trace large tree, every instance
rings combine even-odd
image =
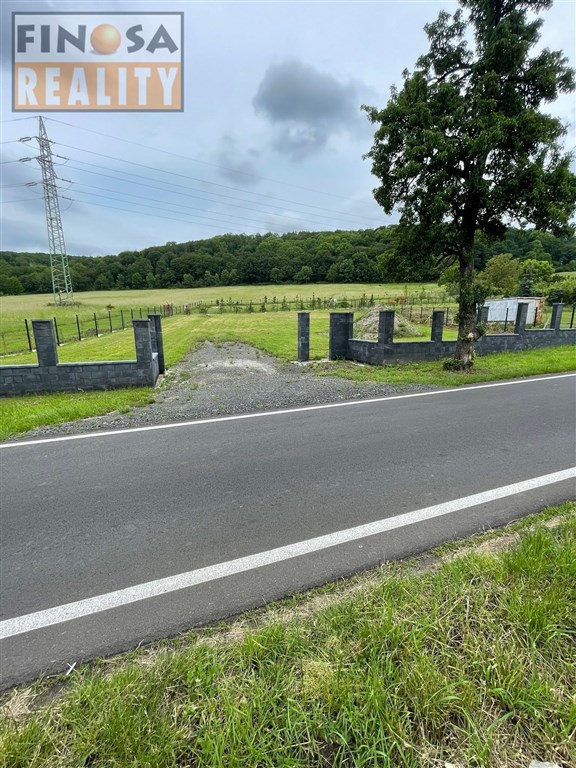
[[[541,106],[574,89],[574,74],[562,53],[545,49],[534,53],[542,21],[532,15],[551,6],[551,0],[458,0],[461,7],[452,15],[442,10],[436,21],[425,26],[430,50],[418,59],[413,72],[404,71],[402,90],[393,89],[385,109],[363,106],[373,124],[377,125],[373,146],[366,156],[372,160],[372,173],[382,182],[374,192],[375,198],[388,214],[396,207],[400,210],[400,232],[417,234],[436,258],[459,263],[459,327],[455,358],[450,366],[465,369],[472,365],[478,301],[484,300],[474,279],[474,242],[477,231],[491,237],[503,235],[507,226],[514,222],[559,234],[571,232],[570,221],[576,206],[576,177],[570,170],[571,155],[562,151],[561,138],[567,131],[561,121],[539,111]]]

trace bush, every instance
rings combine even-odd
[[[550,304],[561,302],[568,306],[576,306],[576,280],[568,279],[555,284],[548,290],[547,297]]]

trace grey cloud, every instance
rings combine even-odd
[[[259,183],[259,179],[257,173],[257,168],[254,161],[258,158],[259,154],[256,149],[242,150],[239,146],[237,140],[230,134],[225,134],[221,139],[220,146],[216,154],[215,159],[219,166],[220,175],[224,178],[236,184],[244,186],[251,186]]]
[[[346,129],[351,130],[359,115],[359,84],[354,82],[341,83],[333,75],[321,72],[299,61],[293,60],[269,66],[253,100],[256,111],[265,115],[269,121],[280,129],[273,146],[279,151],[297,160],[321,150],[331,135]]]

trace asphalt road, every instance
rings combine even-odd
[[[0,687],[68,669],[68,665],[223,618],[305,588],[493,526],[574,497],[574,477],[490,495],[496,489],[572,468],[575,462],[575,374],[337,405],[155,428],[0,446],[2,516],[1,521]],[[369,526],[353,534],[331,535],[360,526]],[[424,516],[401,517],[426,508]],[[468,500],[444,507],[445,501]]]

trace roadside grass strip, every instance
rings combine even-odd
[[[363,766],[419,768],[445,765],[526,768],[532,759],[576,766],[576,504],[568,503],[494,533],[454,544],[415,560],[393,564],[267,608],[225,627],[203,630],[74,670],[70,675],[7,694],[1,710],[0,765],[15,768],[129,767],[170,768],[217,766],[221,768]]]

